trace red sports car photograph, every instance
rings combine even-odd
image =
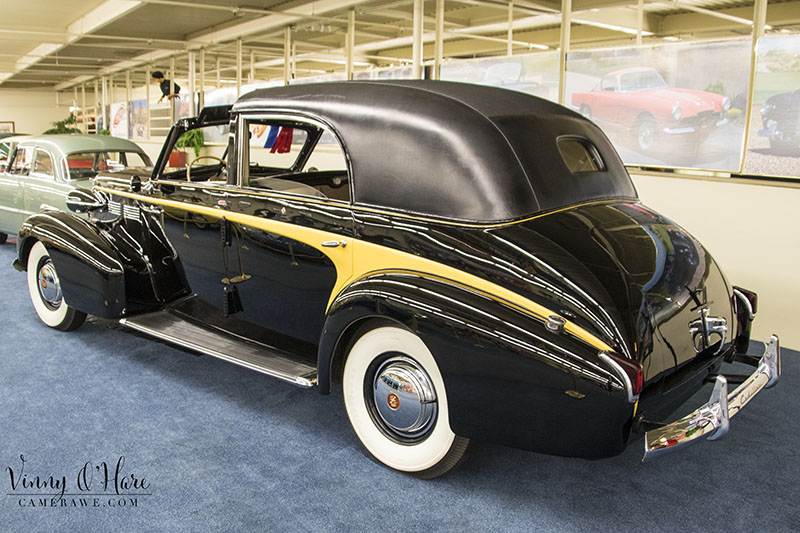
[[[669,87],[658,71],[648,67],[636,67],[615,71],[605,75],[591,91],[572,93],[572,106],[582,114],[603,126],[611,125],[628,129],[635,141],[635,147],[644,152],[653,151],[664,138],[676,136],[690,136],[695,141],[702,141],[715,129],[727,122],[726,114],[731,104],[730,99],[723,95],[706,91],[683,88]]]

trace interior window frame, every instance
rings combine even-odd
[[[235,180],[235,187],[269,194],[273,191],[245,185],[249,180],[249,159],[250,141],[249,134],[250,130],[248,121],[258,120],[273,121],[281,125],[285,124],[308,131],[308,138],[297,158],[287,172],[301,172],[316,147],[326,131],[332,134],[339,146],[344,157],[348,182],[348,201],[327,197],[320,197],[285,191],[275,191],[274,194],[289,195],[319,201],[334,202],[346,205],[353,205],[354,191],[351,164],[345,144],[336,129],[322,120],[295,113],[287,113],[276,111],[262,112],[241,112],[236,117],[236,140],[239,146],[237,150],[236,159],[238,170]],[[318,130],[318,134],[313,136],[309,133],[314,130]]]

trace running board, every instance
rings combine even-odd
[[[305,388],[314,387],[317,383],[317,372],[315,367],[300,361],[291,354],[267,345],[247,340],[231,334],[199,325],[179,317],[166,310],[130,317],[119,320],[121,325],[159,339],[203,354],[212,356],[277,378]]]

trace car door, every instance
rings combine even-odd
[[[228,253],[228,277],[238,277],[237,289],[241,297],[242,309],[239,315],[242,319],[273,330],[283,335],[316,345],[320,338],[328,305],[340,281],[349,277],[352,270],[352,246],[347,246],[353,236],[353,222],[350,204],[350,179],[342,145],[332,131],[311,119],[293,116],[253,114],[240,116],[237,123],[238,167],[236,185],[227,189],[226,210],[232,223],[232,245]]]
[[[19,146],[12,154],[10,162],[4,171],[0,173],[0,232],[13,234],[17,233],[22,222],[30,213],[24,209],[24,181],[29,173],[34,151],[33,146]]]
[[[607,76],[601,80],[600,91],[596,95],[596,104],[592,109],[592,118],[596,120],[615,122],[619,97],[617,82],[618,78],[615,74],[611,76]]]
[[[66,196],[72,188],[60,175],[56,165],[58,160],[52,155],[50,151],[41,147],[37,147],[34,152],[29,175],[22,180],[23,184],[24,206],[25,212],[34,213],[51,208],[61,210],[65,209]]]

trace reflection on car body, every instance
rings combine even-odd
[[[728,430],[728,421],[755,393],[777,381],[781,365],[777,337],[761,359],[744,355],[757,305],[755,293],[729,285],[716,262],[692,235],[640,202],[624,166],[602,131],[578,114],[530,95],[495,88],[446,82],[398,81],[333,83],[273,88],[249,93],[231,107],[205,108],[197,118],[177,122],[148,181],[101,176],[94,188],[107,202],[87,221],[66,213],[48,213],[27,218],[18,241],[18,267],[27,269],[33,304],[45,324],[62,329],[75,329],[87,313],[119,320],[127,328],[327,394],[340,381],[349,420],[364,447],[386,466],[429,479],[457,465],[472,438],[553,454],[602,458],[620,453],[637,432],[644,432],[648,458],[701,438],[718,438]],[[227,162],[198,166],[196,175],[164,170],[173,143],[189,129],[225,124],[231,128]],[[671,425],[655,424],[709,381],[716,383],[709,403]],[[735,360],[753,364],[758,369],[729,395],[722,365]],[[217,223],[219,232],[202,231],[186,221],[197,214]],[[41,279],[57,274],[59,291],[41,287]]]

